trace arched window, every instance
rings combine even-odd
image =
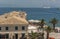
[[[7,28],[6,26],[6,30],[9,30],[8,26]]]
[[[18,30],[18,26],[15,26],[15,30]]]
[[[25,26],[22,26],[22,30],[25,30]]]
[[[1,31],[1,26],[0,29]]]

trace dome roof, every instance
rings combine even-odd
[[[0,15],[0,24],[28,24],[28,22],[25,18],[21,18],[19,14],[20,14],[20,12],[19,12],[13,11],[13,12],[2,14],[4,15]],[[22,13],[24,12],[21,12],[21,14]]]

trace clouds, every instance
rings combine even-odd
[[[60,0],[0,0],[0,7],[38,7],[36,8],[40,7],[38,8],[43,7],[59,7],[60,5],[60,1],[59,3]]]

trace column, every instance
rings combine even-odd
[[[13,38],[11,39],[15,39],[15,34],[13,32],[11,37]]]
[[[9,39],[11,39],[11,35],[12,36],[10,32],[9,34]]]
[[[25,33],[25,34],[27,38],[28,39],[29,39],[28,33]]]
[[[9,39],[13,39],[14,33],[9,33]]]
[[[27,39],[29,39],[28,30],[27,31]]]
[[[20,39],[21,35],[21,33],[18,33],[18,39]]]

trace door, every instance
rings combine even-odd
[[[18,34],[15,34],[15,39],[18,39]]]
[[[9,34],[5,34],[5,38],[8,39],[9,39]]]

